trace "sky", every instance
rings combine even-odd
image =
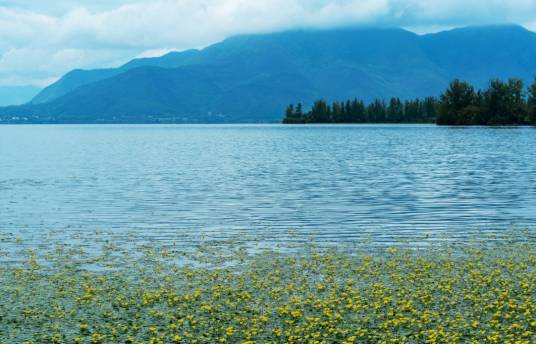
[[[177,0],[150,0],[146,1],[104,0],[0,0],[0,87],[30,85],[43,87],[53,82],[70,70],[77,68],[116,67],[136,57],[161,55],[169,51],[203,47],[236,34],[270,32],[298,28],[325,28],[347,26],[391,26],[402,27],[418,33],[434,32],[460,26],[509,23],[520,24],[536,32],[536,0]]]

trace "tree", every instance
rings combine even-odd
[[[368,105],[367,110],[368,118],[370,122],[375,123],[385,123],[386,121],[386,115],[387,111],[386,109],[386,105],[384,101],[379,99],[375,99],[373,102]]]
[[[404,107],[405,119],[407,121],[415,122],[419,122],[421,117],[422,117],[421,112],[422,108],[421,103],[419,99],[414,99],[416,100],[409,100],[404,103]]]
[[[524,124],[526,121],[527,107],[525,102],[524,87],[523,81],[521,79],[511,78],[508,82],[509,96],[508,100],[509,100],[510,111],[509,116],[509,125],[513,122],[520,124]]]
[[[292,104],[287,107],[285,117],[283,121],[283,123],[288,124],[303,124],[307,122],[307,117],[303,114],[302,110],[302,106],[299,102],[296,107],[295,109],[293,104]]]
[[[426,97],[423,102],[422,105],[424,118],[422,119],[426,122],[434,122],[436,118],[437,114],[437,102],[436,98],[432,97]]]
[[[529,95],[528,100],[528,120],[530,124],[535,125],[536,125],[536,78],[535,76],[533,84],[529,87],[528,92]]]
[[[344,103],[334,102],[331,107],[332,111],[331,112],[331,116],[332,122],[337,123],[344,123],[345,121],[345,110]]]
[[[287,124],[291,124],[294,116],[294,107],[292,104],[288,106],[286,110],[285,115],[283,122],[283,123]]]
[[[331,111],[329,107],[325,101],[323,100],[319,100],[314,103],[314,104],[311,110],[310,115],[310,119],[312,123],[330,123],[331,121]]]
[[[472,119],[469,124],[476,125],[488,125],[490,122],[490,115],[486,112],[485,107],[485,101],[483,92],[479,90],[475,95],[475,101],[473,105],[469,107],[466,111],[472,113],[470,116]]]
[[[367,105],[361,100],[356,99],[339,102],[334,102],[330,105],[324,100],[317,100],[308,113],[303,113],[301,104],[287,106],[284,123],[427,123],[435,121],[440,125],[504,125],[531,124],[536,125],[536,76],[533,83],[525,90],[522,80],[513,78],[505,82],[499,79],[491,80],[487,89],[476,92],[473,86],[466,82],[458,80],[452,81],[447,89],[439,98],[431,97],[401,101],[398,97],[391,98],[388,103],[381,99],[375,99]]]
[[[390,122],[395,123],[399,123],[403,121],[404,119],[404,107],[402,103],[399,98],[393,97],[390,101],[387,110],[387,121]]]
[[[478,109],[475,105],[476,101],[476,95],[473,86],[466,82],[457,79],[451,82],[447,90],[441,95],[437,120],[437,124],[449,125],[472,124],[473,119],[471,118],[478,114]]]
[[[295,113],[294,112],[294,106],[295,105],[291,104],[287,107],[286,112],[286,116],[287,118],[294,117]]]
[[[491,80],[489,87],[484,93],[484,98],[483,110],[489,122],[483,124],[503,125],[514,124],[520,124],[524,122],[525,114],[525,107],[523,93],[523,82],[518,79],[510,79],[507,83],[500,80]]]
[[[350,118],[350,123],[367,123],[368,121],[365,105],[363,101],[359,101],[355,98],[351,103],[351,108],[349,116]]]
[[[302,108],[302,104],[300,103],[298,103],[296,107],[295,114],[298,116],[303,116]]]

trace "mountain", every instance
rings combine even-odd
[[[40,104],[48,102],[60,97],[82,86],[98,81],[113,77],[134,68],[145,66],[151,66],[171,68],[180,66],[200,52],[196,50],[191,50],[182,53],[172,52],[161,57],[157,58],[145,58],[135,59],[118,68],[87,70],[76,69],[68,73],[55,83],[44,89],[31,100],[30,104]]]
[[[536,34],[527,30],[520,26],[498,26],[465,28],[422,36],[423,46],[431,60],[441,68],[449,78],[460,78],[472,82],[480,88],[485,87],[489,82],[491,78],[504,78],[519,77],[530,83],[536,75]]]
[[[39,93],[40,89],[39,87],[31,86],[0,86],[0,106],[17,105],[23,104],[28,102]]]
[[[404,99],[437,95],[455,78],[461,78],[483,88],[491,78],[519,77],[529,83],[536,74],[536,34],[518,26],[491,26],[462,28],[433,34],[419,35],[400,29],[352,28],[314,31],[306,30],[233,37],[204,49],[170,53],[158,58],[136,59],[118,68],[86,71],[78,70],[68,73],[56,83],[45,89],[27,105],[0,109],[0,114],[6,119],[16,117],[38,122],[81,123],[134,123],[175,122],[180,123],[279,122],[286,104],[300,102],[310,104],[314,99],[338,100],[356,97],[366,100],[396,96]]]

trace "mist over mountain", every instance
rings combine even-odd
[[[33,98],[40,92],[41,88],[34,86],[0,86],[0,106],[18,105],[23,104],[29,102]]]
[[[468,27],[434,34],[420,35],[400,29],[353,28],[325,30],[297,31],[233,37],[204,49],[170,53],[161,57],[136,59],[116,69],[76,70],[68,73],[57,82],[45,89],[26,105],[0,109],[0,116],[3,120],[60,123],[193,123],[280,122],[286,105],[299,102],[309,105],[316,99],[323,98],[329,101],[347,99],[355,97],[367,100],[396,96],[405,99],[439,95],[453,78],[465,79],[478,87],[485,87],[490,79],[517,77],[529,83],[536,74],[536,34],[521,27],[511,26]]]

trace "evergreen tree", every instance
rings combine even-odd
[[[295,105],[291,104],[287,107],[286,112],[286,117],[289,118],[294,117],[295,115],[294,110],[294,106]]]
[[[475,95],[475,100],[474,105],[475,109],[473,114],[471,114],[471,122],[466,124],[479,125],[488,125],[490,122],[490,115],[485,109],[485,97],[483,92],[479,90]]]
[[[436,98],[432,97],[426,97],[423,102],[423,109],[424,119],[423,117],[424,122],[434,122],[436,118],[437,114],[437,102]]]
[[[446,91],[441,95],[437,120],[438,124],[456,125],[471,124],[473,117],[477,114],[479,110],[476,106],[476,94],[473,87],[468,83],[456,79],[451,83]]]
[[[484,93],[484,103],[483,110],[488,120],[487,123],[476,123],[479,124],[488,124],[499,125],[518,124],[523,123],[525,115],[523,95],[523,84],[521,80],[517,79],[511,79],[506,83],[500,80],[492,80],[489,87]]]
[[[524,85],[521,79],[512,78],[508,80],[509,98],[510,107],[509,120],[509,124],[513,123],[522,124],[526,124],[527,105],[525,101],[524,89]]]
[[[330,123],[331,121],[331,112],[329,107],[325,101],[323,100],[319,100],[314,103],[310,113],[310,119],[311,123]]]
[[[283,123],[288,124],[301,124],[306,123],[306,119],[301,110],[301,104],[299,104],[296,108],[296,112],[294,109],[294,105],[292,104],[287,107],[286,112],[285,119],[284,117]]]
[[[349,115],[350,119],[350,123],[367,123],[368,121],[365,105],[363,101],[359,101],[355,98],[351,103],[351,110]]]
[[[332,105],[331,110],[332,108],[331,116],[332,122],[337,123],[344,123],[345,121],[345,110],[344,103],[334,102]]]
[[[344,105],[344,110],[343,123],[352,123],[352,118],[351,114],[352,112],[352,108],[350,100],[347,100],[345,104]]]
[[[533,125],[536,125],[536,76],[533,83],[530,87],[529,86],[528,93],[529,94],[528,101],[528,122]]]
[[[372,102],[371,102],[367,108],[367,113],[369,121],[373,123],[386,123],[386,119],[387,109],[386,105],[384,101],[379,99],[376,99]]]
[[[283,119],[283,123],[288,124],[293,124],[292,119],[293,121],[294,115],[294,107],[292,104],[287,107],[284,120]]]
[[[387,109],[387,119],[386,117],[387,122],[394,123],[401,123],[404,119],[404,107],[402,103],[399,98],[393,98],[390,99],[389,105]]]
[[[413,100],[409,100],[404,103],[404,107],[405,119],[408,122],[419,122],[421,117],[421,108],[420,101],[417,99]]]
[[[304,117],[304,116],[302,108],[302,104],[300,103],[298,103],[296,107],[295,114],[296,116],[302,118],[300,117]]]

